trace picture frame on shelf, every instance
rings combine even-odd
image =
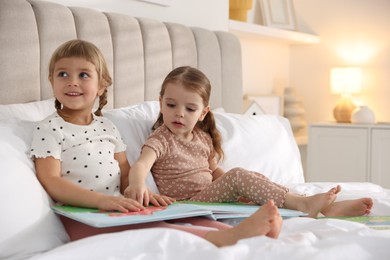
[[[296,30],[295,20],[295,16],[293,7],[292,0],[259,0],[264,25],[277,28],[291,30]]]

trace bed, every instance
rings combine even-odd
[[[241,51],[239,40],[229,32],[216,32],[201,28],[192,28],[182,25],[77,7],[68,7],[44,1],[14,0],[0,0],[0,158],[1,162],[0,185],[0,259],[201,259],[360,259],[387,259],[390,255],[390,230],[376,230],[359,223],[337,219],[290,218],[284,221],[279,239],[258,237],[242,240],[234,246],[219,248],[196,236],[175,230],[161,229],[135,230],[94,236],[71,243],[60,221],[50,208],[53,203],[35,177],[33,164],[28,156],[32,130],[37,122],[54,111],[51,88],[47,79],[47,66],[50,55],[57,46],[66,40],[78,38],[93,42],[102,50],[108,62],[114,83],[109,92],[109,102],[103,113],[117,125],[128,145],[127,155],[130,162],[134,161],[144,140],[150,132],[150,127],[158,113],[158,93],[162,80],[171,69],[183,65],[198,67],[210,78],[213,88],[211,104],[224,140],[223,147],[227,156],[221,166],[226,169],[237,166],[260,171],[276,182],[286,185],[293,191],[309,195],[327,190],[336,183],[305,183],[298,148],[287,119],[276,115],[246,116],[241,114],[243,93],[242,88]],[[370,196],[375,201],[371,216],[390,216],[390,191],[372,183],[341,183],[343,191],[338,195],[338,200]],[[153,179],[149,178],[147,183],[151,189],[155,189]]]

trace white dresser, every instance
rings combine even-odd
[[[380,185],[386,188],[390,188],[390,124],[374,124],[370,125],[356,124],[324,123],[320,124],[313,124],[309,126],[309,135],[307,151],[307,164],[306,181],[311,182],[321,181],[338,182],[364,182],[369,181]]]

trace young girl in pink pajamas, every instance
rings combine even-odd
[[[145,205],[149,203],[150,198],[145,183],[147,173],[151,170],[160,193],[178,200],[187,200],[207,202],[226,202],[237,201],[241,196],[257,204],[263,205],[272,199],[277,207],[297,210],[308,213],[310,217],[315,217],[320,213],[328,216],[349,215],[361,215],[369,213],[372,206],[372,200],[368,198],[338,202],[334,202],[337,194],[341,189],[338,185],[327,192],[307,197],[289,192],[288,188],[282,186],[271,181],[262,174],[241,168],[234,168],[225,173],[217,164],[223,157],[220,134],[217,129],[213,114],[210,110],[209,102],[211,90],[210,82],[202,72],[194,68],[188,67],[180,67],[173,70],[164,80],[160,94],[160,115],[154,126],[154,131],[147,140],[142,149],[141,155],[132,167],[129,176],[129,186],[125,191],[125,196],[132,198]]]
[[[58,47],[52,56],[49,67],[49,78],[54,92],[56,112],[39,123],[34,132],[30,155],[34,159],[37,177],[50,196],[56,201],[68,205],[126,212],[143,210],[144,206],[133,199],[122,196],[123,191],[128,185],[128,177],[130,166],[126,158],[125,152],[126,146],[123,142],[118,130],[111,121],[101,116],[101,110],[107,102],[107,88],[112,84],[105,60],[99,49],[94,45],[88,42],[80,40],[71,40]],[[274,238],[278,237],[281,225],[281,219],[275,206],[271,201],[264,208],[259,210],[238,226],[232,227],[219,222],[200,218],[185,219],[180,222],[191,222],[194,226],[187,226],[171,224],[166,222],[158,222],[109,228],[94,228],[64,217],[61,219],[72,241],[96,234],[143,228],[172,228],[188,232],[204,238],[217,246],[225,246],[234,244],[240,239],[256,236],[264,235]],[[156,206],[165,206],[172,203],[173,199],[144,190],[148,195],[149,201]],[[98,110],[91,112],[97,98],[99,102]],[[206,226],[214,229],[199,228],[195,226]]]

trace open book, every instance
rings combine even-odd
[[[227,219],[238,218],[244,218],[248,217],[258,210],[261,206],[254,204],[249,204],[236,202],[228,203],[212,203],[204,202],[184,201],[180,201],[179,204],[193,205],[203,209],[211,211],[212,215],[215,220]],[[301,216],[305,216],[309,215],[300,211],[279,208],[278,211],[282,218],[285,218]]]
[[[249,216],[261,206],[236,203],[210,203],[190,202],[176,202],[166,207],[149,207],[142,211],[138,212],[131,212],[125,213],[101,211],[97,209],[84,208],[68,206],[53,206],[53,209],[56,213],[94,227],[108,227],[144,223],[167,220],[178,219],[190,217],[201,216],[216,220],[223,219],[240,218],[244,218]],[[283,209],[279,209],[279,212],[282,217],[286,217],[305,216],[305,213],[298,211]]]
[[[377,229],[379,230],[386,229],[390,229],[390,216],[355,216],[353,217],[320,217],[323,218],[332,218],[350,221],[356,222],[364,224],[373,229]]]

